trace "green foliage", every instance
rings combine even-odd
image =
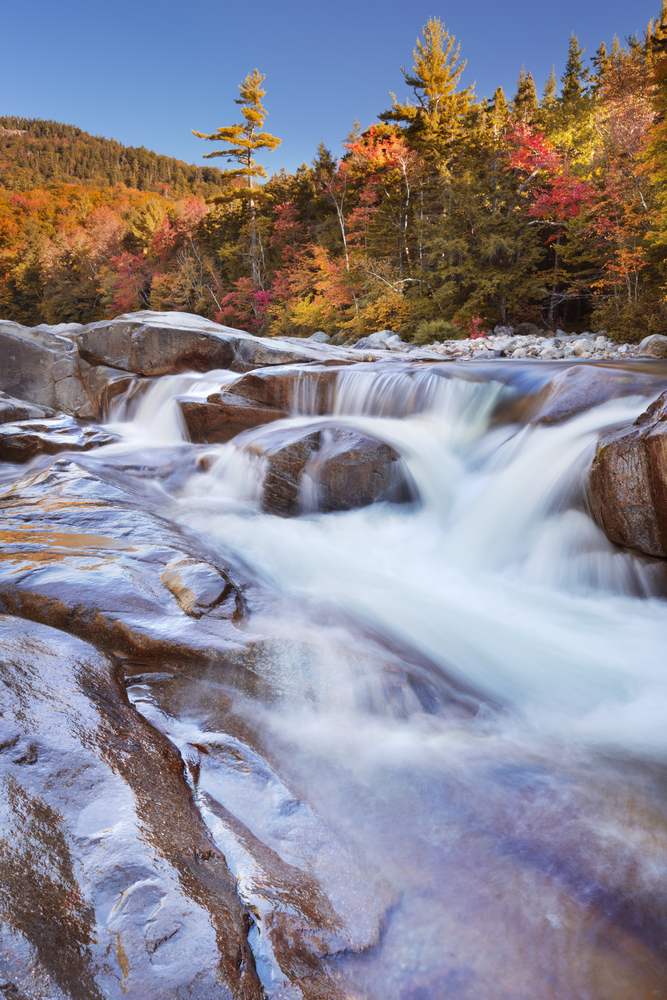
[[[121,182],[128,187],[178,197],[195,194],[201,197],[211,197],[224,190],[224,173],[214,167],[199,167],[141,148],[127,147],[114,140],[90,135],[76,127],[58,122],[5,116],[0,116],[0,190],[24,191],[54,183],[67,183],[97,187],[114,186]]]
[[[466,338],[468,332],[460,326],[444,319],[440,319],[422,320],[416,327],[412,340],[414,344],[421,346],[438,341]]]

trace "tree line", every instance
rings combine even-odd
[[[224,146],[209,153],[237,163],[234,169],[192,168],[144,150],[132,160],[126,148],[53,123],[0,119],[0,316],[25,323],[87,321],[135,309],[184,310],[267,335],[307,335],[320,328],[347,341],[384,327],[422,343],[527,320],[574,330],[588,326],[631,341],[667,329],[667,0],[642,36],[599,48],[588,62],[575,36],[571,37],[565,70],[559,82],[553,72],[539,96],[530,72],[521,71],[513,96],[498,88],[491,99],[480,100],[459,82],[464,68],[459,45],[437,18],[430,19],[416,45],[412,72],[403,71],[410,100],[396,98],[369,128],[353,127],[338,162],[321,143],[312,163],[268,177],[254,155],[276,148],[280,139],[264,131],[263,77],[256,69],[239,87],[243,122],[196,135]],[[43,162],[36,167],[34,152],[39,145]]]

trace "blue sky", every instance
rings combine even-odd
[[[338,156],[355,117],[366,127],[390,104],[389,91],[406,96],[400,66],[411,69],[414,44],[429,16],[439,17],[456,37],[467,65],[461,84],[474,84],[478,96],[490,96],[499,84],[512,96],[522,65],[532,72],[540,92],[553,64],[561,75],[572,31],[591,56],[600,42],[642,31],[660,7],[659,0],[581,0],[514,0],[453,3],[346,0],[238,3],[225,0],[140,0],[136,3],[120,0],[104,5],[86,0],[24,0],[6,5],[3,14],[3,52],[0,64],[0,113],[51,119],[75,124],[89,132],[198,163],[214,146],[190,135],[191,128],[208,133],[238,120],[238,84],[255,66],[266,75],[267,130],[283,139],[280,149],[262,158],[269,173],[311,160],[321,139]],[[211,161],[224,168],[224,159]]]

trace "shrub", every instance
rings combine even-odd
[[[423,320],[417,325],[412,340],[413,343],[420,346],[438,341],[456,339],[461,339],[465,337],[465,332],[455,323],[442,319],[432,319],[430,320]]]

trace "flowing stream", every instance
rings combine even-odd
[[[198,765],[198,804],[258,920],[250,938],[268,996],[300,997],[263,930],[271,907],[257,886],[256,861],[219,819],[222,804],[285,863],[313,875],[348,928],[318,945],[335,982],[346,996],[406,1000],[521,1000],[667,997],[667,614],[663,566],[613,546],[588,515],[584,487],[597,440],[604,430],[632,422],[648,405],[646,395],[625,395],[550,427],[512,421],[511,403],[536,389],[548,366],[514,364],[511,380],[491,366],[426,366],[362,366],[342,372],[321,414],[311,378],[298,381],[291,418],[243,433],[226,445],[189,446],[177,399],[182,393],[202,398],[239,377],[228,372],[162,377],[139,399],[119,401],[109,420],[125,441],[99,452],[99,460],[121,467],[129,453],[148,452],[166,464],[182,454],[181,472],[144,483],[168,517],[187,527],[249,571],[262,600],[249,598],[249,628],[271,638],[271,697],[236,696],[233,709],[246,728],[222,729],[222,695],[212,682],[172,684],[169,696],[144,679],[129,689],[136,706],[188,755],[196,745],[209,747]],[[311,426],[342,426],[378,438],[398,451],[418,499],[323,515],[304,502],[302,516],[283,518],[261,512],[263,466],[256,449],[267,433]],[[207,458],[195,467],[186,457],[191,453]]]

